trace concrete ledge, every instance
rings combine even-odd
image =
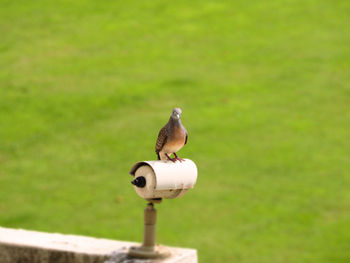
[[[47,263],[147,263],[154,263],[158,262],[171,263],[197,263],[197,250],[191,249],[169,247],[172,253],[172,257],[161,260],[149,260],[135,259],[128,257],[127,252],[130,246],[140,245],[138,243],[119,241],[81,236],[56,234],[5,228],[0,228],[0,263],[20,263],[24,262]]]

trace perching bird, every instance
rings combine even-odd
[[[174,162],[178,160],[183,162],[183,159],[179,158],[175,153],[180,150],[187,142],[188,135],[187,131],[182,124],[180,118],[182,112],[180,108],[174,108],[168,122],[160,131],[156,142],[155,151],[158,157],[158,160],[170,160]],[[170,158],[170,154],[174,154],[175,158]]]

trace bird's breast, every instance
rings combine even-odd
[[[166,144],[163,149],[165,151],[163,152],[171,153],[179,151],[184,145],[185,143],[186,138],[186,134],[183,128],[179,127],[175,127],[174,130],[173,134],[170,136]]]

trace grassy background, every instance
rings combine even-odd
[[[165,200],[159,207],[158,242],[169,245],[198,248],[200,262],[245,262],[249,263],[294,262],[350,262],[350,144],[350,47],[350,2],[345,0],[305,1],[175,1],[53,1],[0,0],[0,226],[55,232],[70,233],[125,240],[140,241],[142,237],[142,211],[146,203],[136,195],[130,184],[129,168],[136,161],[155,158],[154,145],[158,131],[167,121],[173,107],[178,106],[183,109],[183,122],[189,132],[189,143],[180,151],[179,156],[193,159],[199,167],[199,178],[196,188],[179,200]]]

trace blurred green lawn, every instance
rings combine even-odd
[[[350,2],[345,0],[230,1],[54,1],[0,0],[0,226],[96,236],[122,240],[141,241],[144,201],[136,195],[130,184],[129,168],[136,161],[156,158],[154,146],[158,130],[167,122],[173,106],[183,108],[183,122],[189,132],[189,143],[179,152],[179,156],[193,159],[198,164],[199,176],[196,187],[183,198],[165,201],[159,206],[158,242],[169,245],[198,248],[200,262],[280,263],[299,262],[350,262],[350,89]]]

